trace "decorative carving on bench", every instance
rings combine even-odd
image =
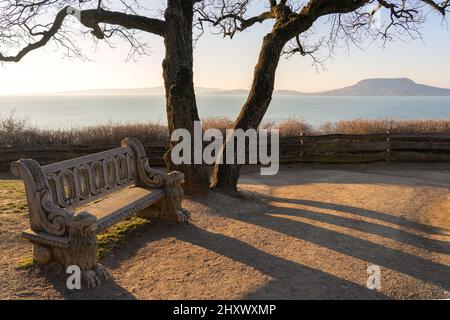
[[[184,177],[183,173],[176,171],[167,174],[159,170],[151,168],[148,161],[144,147],[139,140],[132,138],[127,138],[122,141],[122,147],[130,147],[134,151],[136,156],[137,178],[138,185],[145,187],[164,187],[166,193],[166,197],[152,207],[145,210],[138,214],[139,217],[144,218],[161,218],[173,221],[184,223],[188,222],[190,218],[190,214],[187,210],[182,208],[181,204],[183,196],[183,190],[182,185],[184,182]]]
[[[159,218],[186,223],[191,215],[181,207],[184,177],[181,172],[172,172],[168,174],[150,167],[144,147],[138,139],[128,138],[121,142],[122,147],[41,167],[35,160],[22,159],[11,164],[12,173],[24,180],[28,204],[31,230],[23,233],[24,237],[33,243],[34,260],[41,265],[56,263],[63,266],[78,265],[82,271],[83,278],[87,287],[92,287],[111,277],[105,268],[97,263],[97,244],[96,233],[134,214],[144,218]],[[142,203],[148,203],[148,207],[138,212],[132,211],[142,209],[142,205],[134,205],[119,214],[103,217],[101,222],[89,212],[74,213],[74,209],[102,198],[113,192],[132,186],[157,190]]]
[[[97,242],[95,230],[96,217],[86,212],[80,212],[72,217],[68,225],[68,239],[67,243],[64,247],[54,246],[45,246],[37,244],[33,246],[34,259],[40,265],[47,265],[52,263],[56,263],[66,268],[72,265],[78,266],[82,272],[82,280],[88,289],[98,286],[105,280],[109,280],[111,277],[108,271],[102,265],[97,263]]]
[[[190,218],[190,212],[182,208],[181,204],[183,197],[184,192],[182,186],[184,182],[184,175],[181,173],[176,171],[170,173],[165,176],[165,183],[166,197],[161,202],[161,214],[169,219],[176,219],[182,222],[187,222]]]
[[[136,156],[135,163],[136,161],[137,177],[137,185],[147,187],[163,187],[165,173],[159,170],[151,168],[149,164],[145,149],[141,142],[135,138],[126,138],[121,143],[122,147],[127,148],[131,148]]]
[[[73,265],[79,266],[82,272],[82,280],[86,283],[88,288],[91,288],[100,285],[104,280],[108,280],[111,278],[108,271],[102,265],[97,263],[97,242],[95,230],[96,217],[86,212],[81,212],[72,218],[69,225],[68,244],[68,248],[64,249],[54,249],[53,253],[58,263],[66,267]]]
[[[11,167],[13,175],[20,176],[24,181],[26,191],[29,213],[31,229],[36,232],[40,232],[44,231],[52,235],[59,236],[66,234],[67,230],[67,225],[72,215],[70,212],[62,208],[57,207],[53,202],[52,196],[43,172],[36,161],[28,159],[22,159],[12,164]]]

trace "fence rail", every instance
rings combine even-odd
[[[450,134],[394,134],[386,133],[384,134],[348,135],[341,134],[314,136],[289,137],[280,139],[280,162],[310,162],[345,163],[387,161],[414,161],[437,162],[450,162]]]
[[[350,135],[340,134],[313,136],[281,137],[280,142],[280,163],[305,162],[348,163],[386,161],[412,161],[435,162],[450,162],[450,134],[392,134],[387,133],[383,134]],[[117,144],[106,144],[104,145],[48,145],[12,146],[0,146],[0,170],[4,171],[8,169],[11,162],[21,158],[32,158],[43,164],[56,162],[102,151],[117,147]],[[166,151],[167,143],[159,143],[150,142],[144,143],[151,165],[158,166],[163,164],[163,156]]]

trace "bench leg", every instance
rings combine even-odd
[[[149,207],[137,213],[136,216],[143,219],[161,219],[166,220],[177,223],[188,223],[191,216],[190,212],[185,209],[181,208],[181,199],[172,195],[173,196],[167,196],[163,199]]]
[[[173,210],[173,208],[169,208],[170,204],[164,203],[168,200],[162,200],[148,208],[143,210],[136,214],[137,217],[150,220],[153,219],[161,219],[177,223],[188,223],[190,218],[190,214],[188,210],[181,208],[176,209],[178,210]]]
[[[161,215],[167,219],[179,222],[180,223],[188,223],[191,216],[189,211],[182,208],[183,193],[182,183],[184,183],[184,176],[181,172],[173,171],[175,172],[170,172],[167,176],[165,184],[166,196],[165,198],[161,200]]]
[[[166,196],[158,202],[154,204],[150,207],[138,213],[137,216],[141,218],[148,219],[157,218],[179,223],[188,223],[191,216],[189,211],[183,209],[181,205],[183,197],[183,190],[181,186],[180,180],[178,178],[179,176],[169,174],[168,177],[173,177],[173,179],[168,179],[168,180],[165,186]],[[177,171],[172,173],[177,174]]]
[[[63,251],[65,265],[78,265],[82,271],[83,279],[88,288],[96,287],[101,284],[104,280],[108,280],[111,278],[107,270],[102,265],[97,263],[97,240],[95,231],[93,227],[97,220],[95,216],[85,212],[81,212],[72,218],[69,227],[69,248]]]
[[[96,217],[85,212],[81,212],[72,218],[69,225],[69,244],[67,248],[54,247],[37,244],[33,244],[33,253],[35,261],[40,265],[47,265],[55,263],[66,268],[70,266],[78,266],[81,271],[82,281],[87,288],[92,288],[100,285],[103,281],[111,278],[107,270],[102,265],[97,263],[97,241],[95,232],[92,227],[96,221]]]
[[[166,198],[161,201],[161,207],[160,209],[162,218],[179,223],[188,223],[191,216],[189,211],[181,207],[181,199],[174,200],[174,198],[168,195]]]

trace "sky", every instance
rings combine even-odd
[[[364,45],[363,50],[352,46],[349,51],[339,49],[332,60],[325,62],[325,69],[317,71],[311,64],[311,59],[295,55],[289,59],[282,58],[277,72],[276,89],[297,90],[307,92],[321,91],[351,85],[363,79],[378,77],[407,77],[417,82],[450,89],[450,27],[436,14],[429,14],[428,20],[422,29],[423,40],[390,42],[384,49],[380,42]],[[152,35],[144,35],[145,39],[150,48],[150,55],[140,57],[138,63],[127,61],[128,45],[116,40],[114,49],[101,42],[95,49],[92,40],[77,37],[77,43],[92,61],[83,61],[63,58],[62,53],[53,46],[48,46],[32,52],[18,63],[8,63],[0,66],[0,95],[41,93],[104,88],[128,88],[155,87],[163,85],[161,64],[164,56],[163,38]],[[236,35],[234,39],[225,39],[220,36],[207,33],[196,43],[194,54],[194,74],[196,86],[226,89],[246,89],[250,87],[254,67],[256,63],[263,37],[270,30],[271,22],[255,25],[248,31]],[[317,31],[324,27],[319,25]]]

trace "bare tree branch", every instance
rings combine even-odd
[[[450,9],[450,0],[446,0],[440,3],[430,0],[356,0],[352,1],[342,0],[310,0],[305,2],[290,0],[269,0],[269,11],[263,11],[258,14],[251,16],[247,14],[252,1],[210,0],[201,2],[202,4],[198,9],[198,20],[203,34],[203,23],[209,23],[213,30],[218,30],[223,36],[233,38],[237,32],[241,32],[249,28],[258,22],[263,22],[267,20],[274,20],[272,32],[286,43],[290,42],[294,45],[298,44],[296,39],[311,28],[322,17],[327,16],[333,19],[330,25],[330,41],[317,41],[323,45],[328,44],[328,48],[332,50],[338,46],[335,42],[339,41],[347,45],[352,44],[357,46],[368,39],[374,40],[380,38],[385,42],[396,38],[400,39],[404,36],[414,39],[420,37],[419,27],[424,20],[420,14],[424,6],[428,6],[436,10],[443,15]],[[388,10],[390,18],[383,24],[378,24],[374,27],[375,14],[382,9]],[[301,47],[294,48],[290,46],[286,52],[289,57],[293,53],[299,53],[304,52]],[[310,56],[318,54],[319,50],[317,49],[305,55]],[[328,57],[332,57],[332,51],[329,52]],[[314,57],[314,61],[323,60]],[[371,5],[372,9],[367,7]]]
[[[56,15],[53,22],[45,25],[35,22],[39,11],[43,14],[47,13],[43,6],[52,6],[57,5],[58,1],[54,0],[41,0],[40,2],[30,1],[17,2],[11,3],[5,7],[5,13],[0,16],[0,41],[6,44],[12,44],[19,45],[21,41],[28,39],[30,40],[16,55],[8,55],[0,52],[0,61],[7,62],[18,62],[30,52],[46,45],[53,39],[58,46],[66,48],[68,52],[70,52],[81,57],[82,55],[79,50],[63,29],[64,23],[67,16],[74,15],[82,25],[90,29],[92,34],[98,39],[104,39],[113,35],[118,35],[128,41],[136,53],[141,54],[145,52],[144,45],[138,41],[133,30],[137,30],[146,32],[161,36],[164,36],[165,28],[165,22],[161,20],[147,17],[135,14],[106,10],[101,7],[103,1],[98,1],[97,8],[93,9],[79,10],[69,5],[62,7]],[[116,27],[107,31],[108,29],[100,27],[100,24],[111,25]],[[25,32],[19,33],[13,33],[14,26],[25,30]],[[132,6],[128,5],[126,10],[132,10]],[[41,37],[35,41],[34,37]]]
[[[214,0],[208,0],[202,1],[200,5],[196,7],[196,12],[198,16],[198,26],[203,33],[203,23],[209,23],[214,27],[219,28],[224,37],[228,37],[232,38],[237,32],[241,32],[247,29],[257,23],[261,23],[267,20],[276,18],[274,10],[276,6],[276,1],[270,1],[270,10],[262,12],[256,16],[246,17],[247,11],[251,2],[250,0],[242,1],[231,1],[223,0],[218,3]]]

